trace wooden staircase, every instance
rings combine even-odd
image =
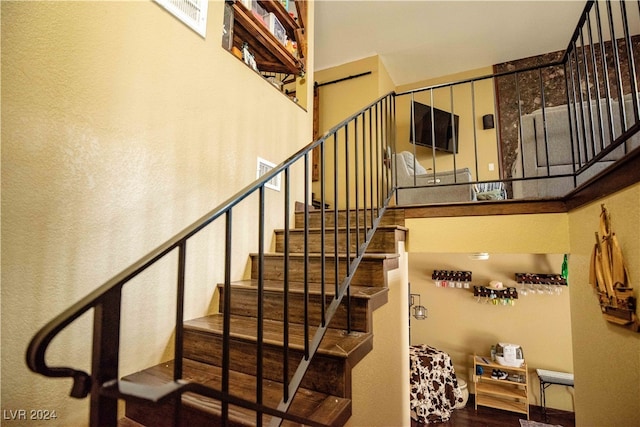
[[[405,240],[406,230],[397,211],[391,210],[383,218],[353,279],[350,294],[352,332],[348,335],[346,298],[338,309],[293,400],[289,413],[321,425],[343,426],[351,415],[351,370],[373,347],[372,312],[387,302],[386,272],[398,267],[397,242]],[[252,253],[251,279],[231,283],[230,394],[248,400],[254,400],[256,393],[258,257]],[[264,255],[263,400],[265,406],[276,408],[282,397],[283,321],[284,230],[275,230],[276,252]],[[222,380],[223,297],[227,289],[219,284],[221,306],[218,313],[184,322],[183,378],[220,389]],[[304,355],[304,212],[296,212],[295,229],[290,229],[289,298],[288,308],[289,324],[289,362],[290,378]],[[321,256],[320,211],[310,211],[308,236],[309,320],[311,338],[321,321]],[[221,403],[198,394],[183,394],[180,426],[220,425]],[[148,403],[128,401],[126,407],[126,418],[119,425],[174,426],[173,402],[155,406]],[[325,298],[327,307],[334,297],[335,268],[333,212],[326,212]],[[158,385],[173,381],[173,364],[172,360],[128,376],[123,380]],[[256,426],[256,415],[252,410],[230,405],[228,423],[233,426]],[[339,212],[338,240],[340,277],[344,276],[346,262],[346,213]],[[351,230],[351,257],[355,251],[355,232]],[[267,424],[271,417],[264,415],[262,421]],[[351,224],[355,224],[355,215],[351,213]],[[297,425],[288,420],[282,425]],[[359,221],[362,225],[364,220],[361,212]]]

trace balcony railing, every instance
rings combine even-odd
[[[399,151],[409,151],[410,170],[423,171],[423,177],[415,173],[403,178],[403,161],[399,162],[398,196],[401,204],[475,201],[484,189],[504,189],[502,195],[512,199],[547,199],[564,197],[639,146],[638,126],[640,103],[638,91],[638,56],[640,52],[640,9],[637,3],[621,1],[589,1],[586,5],[566,50],[535,58],[537,63],[521,61],[494,68],[495,73],[462,81],[419,88],[397,94]],[[447,187],[458,194],[457,198],[445,198],[434,187]],[[429,107],[426,119],[415,110],[423,105]],[[485,129],[482,118],[488,115],[489,126],[495,120],[495,128]]]

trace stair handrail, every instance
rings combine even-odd
[[[282,173],[299,160],[308,156],[316,148],[324,144],[327,139],[335,135],[361,116],[375,108],[377,121],[377,106],[387,99],[394,99],[395,91],[381,96],[333,127],[318,139],[310,143],[204,215],[162,244],[85,296],[48,322],[38,331],[30,341],[26,352],[26,365],[34,372],[51,378],[70,377],[73,381],[70,397],[83,398],[92,393],[104,392],[104,386],[118,381],[118,362],[121,294],[124,285],[174,250],[179,249],[179,269],[184,271],[185,246],[188,239],[210,224],[229,212],[242,201],[262,188],[275,177]],[[92,374],[66,366],[48,366],[46,359],[46,352],[50,344],[57,335],[81,316],[94,308]],[[90,425],[106,425],[113,422],[113,414],[104,412],[116,412],[112,401],[106,410],[96,408],[95,415],[92,407],[90,413]],[[377,222],[372,222],[369,237],[373,235],[379,221],[391,199],[393,189],[389,185],[385,197],[377,200]],[[181,387],[167,391],[166,396],[189,391],[184,382],[180,381],[181,371],[175,380],[175,384],[182,383]],[[344,295],[348,288],[350,279],[340,288],[339,299]],[[276,411],[249,404],[254,409],[262,410],[266,413],[280,413]],[[201,391],[208,389],[208,395],[218,395],[216,390],[202,386],[197,389]],[[312,357],[319,341],[316,336],[308,359]],[[176,325],[183,314],[181,309],[178,305]],[[297,418],[281,412],[283,418],[295,420]],[[305,212],[308,208],[307,192],[305,188]],[[286,387],[294,392],[300,384]],[[357,269],[359,258],[351,264]],[[329,313],[326,324],[330,322],[333,313]],[[232,400],[234,404],[242,404],[241,400]],[[362,249],[366,249],[367,241]]]

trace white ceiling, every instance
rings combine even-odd
[[[534,1],[520,0],[490,1],[433,1],[429,0],[411,1],[392,0],[380,1],[356,0],[317,0],[315,4],[315,71],[321,70],[379,54],[394,83],[398,86],[544,53],[565,50],[586,2],[573,0]]]

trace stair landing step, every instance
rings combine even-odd
[[[294,398],[289,413],[328,426],[342,426],[351,415],[351,400],[300,388]],[[183,425],[218,425],[221,403],[214,399],[191,393],[187,393],[182,396],[183,408]],[[126,418],[147,426],[160,427],[171,425],[173,412],[169,403],[154,411],[149,404],[127,402]],[[215,389],[221,389],[222,375],[222,368],[183,358],[183,379],[200,383]],[[152,385],[161,385],[173,381],[173,360],[128,376],[122,380]],[[256,393],[256,377],[230,370],[230,395],[247,400],[254,401]],[[281,383],[263,379],[263,402],[265,406],[276,408],[282,396],[283,387]],[[255,426],[255,414],[250,410],[231,405],[229,409],[230,425]],[[272,417],[265,415],[262,422],[267,423]],[[294,425],[296,424],[284,421],[283,425]]]
[[[353,332],[349,334],[343,330],[328,328],[318,348],[318,354],[345,359],[355,357],[359,360],[369,351],[373,337],[372,333],[364,332]],[[231,315],[231,338],[253,342],[256,341],[257,319],[250,317]],[[222,335],[223,327],[223,314],[214,314],[184,322],[184,328],[201,332]],[[265,344],[279,347],[283,345],[282,338],[283,322],[264,319],[263,334]],[[289,323],[289,345],[291,349],[304,351],[304,328],[302,324]],[[309,326],[309,337],[312,338],[318,328]]]
[[[362,256],[364,260],[381,260],[396,259],[400,257],[400,255],[395,253],[366,253]],[[265,252],[265,256],[273,257],[275,258],[279,257],[283,258],[285,254],[277,252]],[[289,254],[289,258],[304,258],[304,254],[302,253],[293,252]],[[322,255],[321,253],[308,253],[309,258],[320,259]],[[335,255],[333,252],[329,253],[325,253],[325,258],[330,259],[334,259]],[[341,253],[337,255],[339,259],[346,259],[346,253]],[[252,257],[256,257],[260,254],[256,253],[251,253],[250,256]],[[355,253],[351,253],[350,256],[351,259],[355,258]]]
[[[351,285],[350,294],[352,298],[359,298],[373,300],[383,297],[388,294],[389,288]],[[235,287],[258,289],[258,280],[254,279],[249,279],[232,282],[231,285]],[[284,289],[284,282],[276,280],[264,280],[264,289],[270,291],[279,291]],[[289,289],[290,293],[303,293],[305,285],[303,282],[299,282],[289,281]],[[321,295],[321,284],[316,282],[310,282],[308,285],[310,295]],[[335,294],[335,287],[332,283],[325,286],[325,295],[333,297]],[[222,283],[218,286],[224,286]]]
[[[407,228],[400,226],[381,226],[378,227],[367,248],[366,253],[394,253],[398,252],[398,242],[406,240]],[[289,244],[290,252],[303,252],[305,247],[305,234],[306,230],[302,228],[289,229]],[[309,238],[307,246],[310,252],[322,252],[322,228],[308,228],[308,235]],[[361,229],[357,234],[355,228],[351,228],[349,235],[350,243],[350,251],[355,252],[357,247],[363,243],[366,237],[365,230]],[[332,228],[325,228],[324,241],[326,253],[334,253],[336,245],[335,242],[336,233],[336,229]],[[276,228],[275,232],[276,252],[284,252],[285,238],[285,230]],[[346,251],[346,241],[347,235],[345,226],[337,229],[338,243],[338,250],[342,252]]]

